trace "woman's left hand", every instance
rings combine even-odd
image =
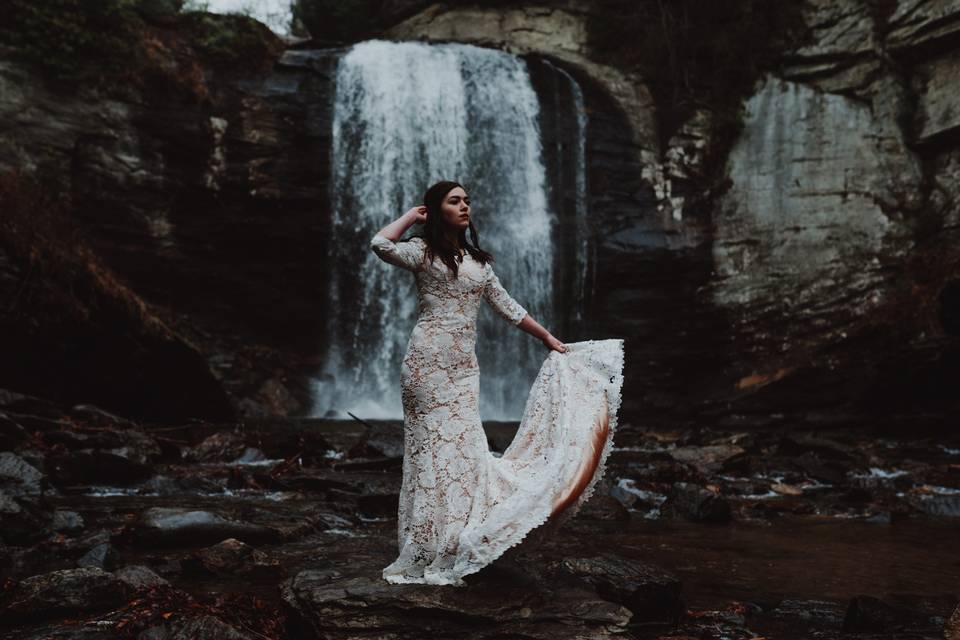
[[[559,352],[563,353],[567,351],[567,347],[560,341],[553,336],[549,335],[541,341],[551,350],[555,350]]]

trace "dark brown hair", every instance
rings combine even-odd
[[[427,245],[427,253],[431,261],[437,255],[457,276],[459,264],[458,260],[459,252],[457,246],[448,240],[443,228],[444,222],[440,209],[441,205],[448,193],[456,187],[460,187],[467,191],[460,183],[453,181],[440,181],[428,188],[423,198],[423,203],[427,209],[426,220],[422,233],[411,237],[420,237],[424,239]],[[466,239],[466,230],[459,230],[459,239],[461,243],[472,257],[482,264],[494,261],[493,255],[479,248],[478,234],[472,220],[468,223],[472,244]]]

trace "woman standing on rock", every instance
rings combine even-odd
[[[564,344],[538,323],[505,290],[491,267],[492,256],[480,248],[467,192],[459,183],[444,180],[427,189],[423,206],[414,207],[373,236],[370,248],[386,263],[414,272],[419,300],[419,317],[410,337],[400,373],[405,435],[402,485],[398,515],[399,557],[382,571],[387,582],[466,585],[462,578],[483,568],[551,517],[572,517],[592,492],[612,445],[622,384],[623,339],[608,339]],[[479,413],[479,369],[475,353],[477,313],[482,298],[503,318],[540,340],[550,351],[532,387],[517,434],[500,458],[490,451]],[[424,233],[401,242],[400,238],[413,224],[424,224]]]

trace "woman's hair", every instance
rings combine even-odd
[[[422,233],[411,237],[420,237],[424,239],[427,245],[427,252],[431,262],[436,255],[453,271],[457,277],[459,263],[457,259],[459,255],[458,247],[450,242],[444,232],[445,222],[440,210],[442,203],[449,192],[457,187],[465,188],[456,181],[440,181],[428,188],[423,198],[423,202],[427,209],[426,220]],[[479,248],[478,235],[471,218],[469,228],[472,244],[466,239],[466,230],[459,230],[459,240],[474,259],[483,264],[494,261],[493,255]]]

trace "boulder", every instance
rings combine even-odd
[[[279,560],[234,538],[229,538],[213,546],[195,551],[191,555],[189,567],[216,574],[255,575],[276,575],[282,572]]]
[[[45,484],[45,475],[39,470],[15,453],[3,450],[0,454],[0,488],[6,495],[37,495],[41,493]]]
[[[727,499],[715,492],[691,483],[683,482],[676,482],[666,500],[661,506],[662,513],[685,518],[692,521],[709,522],[725,522],[731,520],[731,509]]]
[[[77,560],[77,567],[95,567],[110,571],[115,567],[117,559],[117,555],[110,542],[103,542],[93,547]]]
[[[83,517],[75,511],[58,509],[54,511],[51,525],[52,531],[67,533],[77,533],[83,531],[85,524]]]
[[[160,576],[150,568],[143,565],[129,565],[115,571],[114,575],[133,589],[147,588],[160,585],[170,585],[168,581]]]
[[[35,619],[63,615],[92,613],[118,607],[125,603],[130,592],[126,584],[111,573],[95,567],[59,570],[23,579],[6,594],[0,611],[5,616],[21,619]]]

